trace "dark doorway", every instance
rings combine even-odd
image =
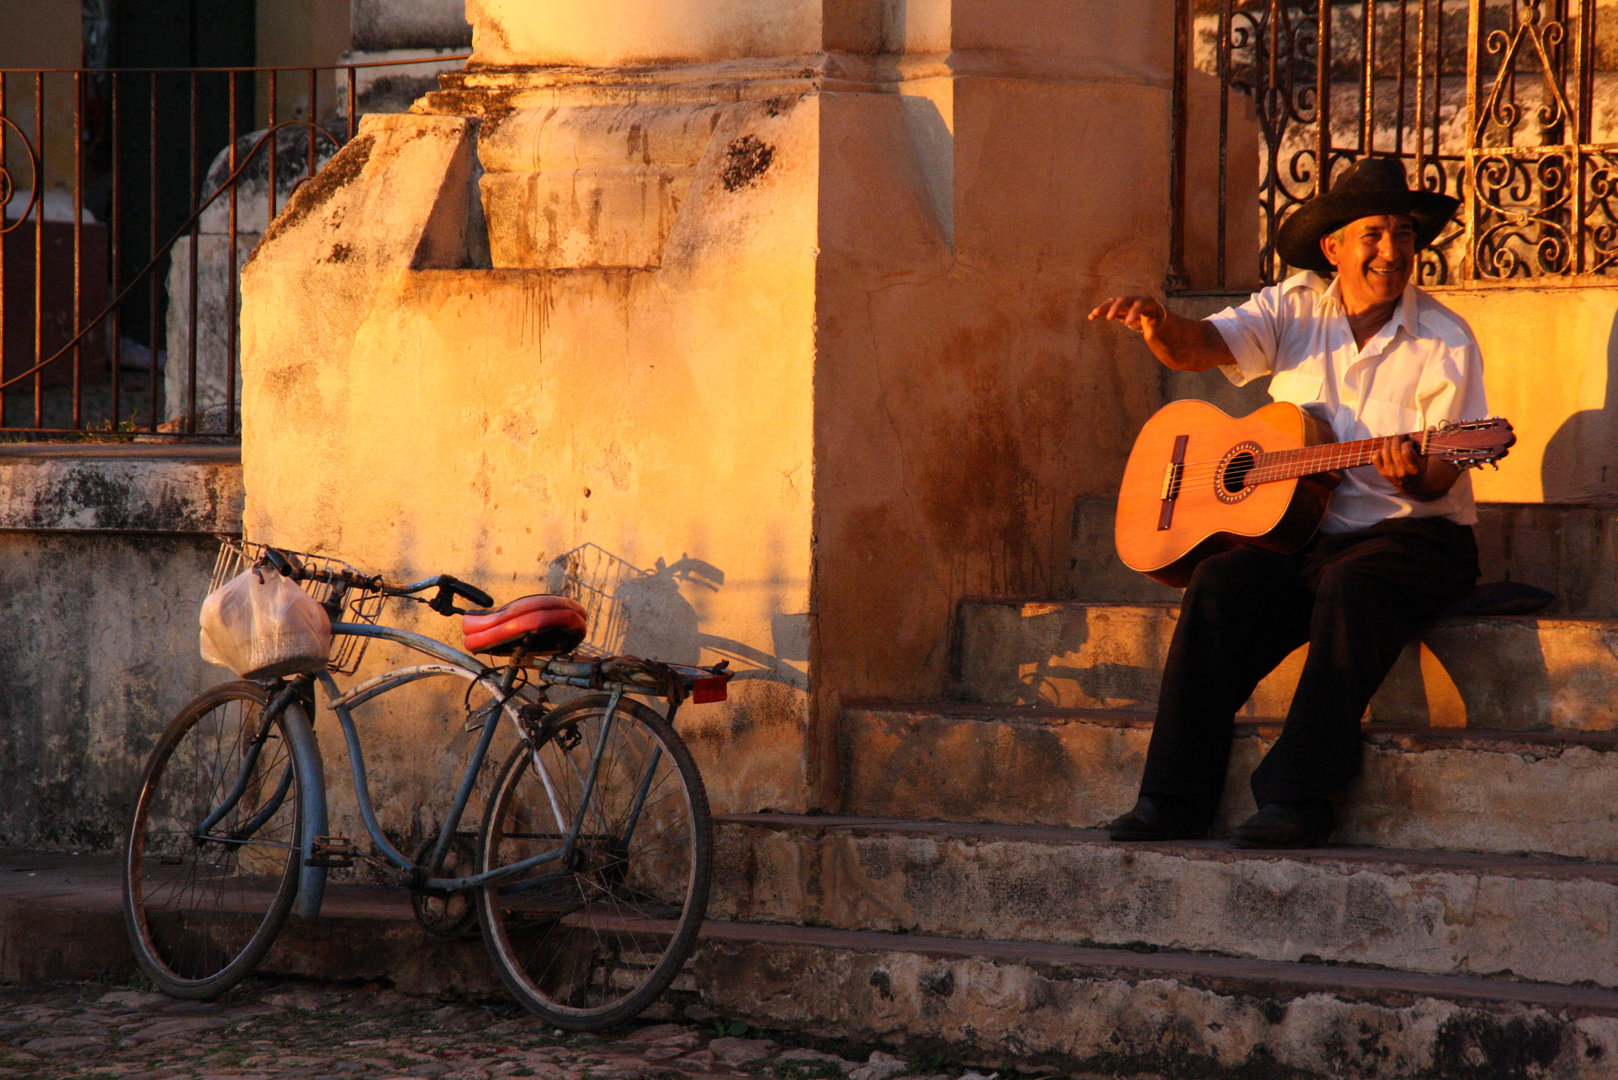
[[[131,281],[189,218],[201,195],[206,172],[217,153],[231,142],[233,115],[237,135],[253,130],[255,83],[253,75],[195,69],[251,67],[255,61],[255,0],[110,0],[106,7],[105,38],[99,49],[110,73],[96,79],[95,131],[89,132],[97,217],[114,225],[117,250],[115,287]],[[166,257],[136,288],[119,312],[119,333],[155,350],[163,348]]]

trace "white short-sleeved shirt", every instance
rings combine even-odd
[[[1210,318],[1237,361],[1220,369],[1237,385],[1271,374],[1270,397],[1304,406],[1329,423],[1339,441],[1422,431],[1444,420],[1457,421],[1488,416],[1480,351],[1467,322],[1414,285],[1408,285],[1391,319],[1361,348],[1356,345],[1335,280],[1329,285],[1314,272],[1303,271]],[[1465,525],[1477,520],[1469,473],[1464,473],[1442,498],[1429,502],[1413,500],[1367,465],[1345,470],[1320,528],[1327,533],[1357,531],[1389,518],[1443,516]]]

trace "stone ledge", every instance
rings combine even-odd
[[[947,1048],[966,1059],[992,1055],[1057,1066],[1065,1074],[1310,1078],[1361,1075],[1414,1080],[1435,1076],[1507,1076],[1610,1077],[1618,1052],[1618,993],[1600,988],[1380,970],[1346,965],[1277,962],[1180,952],[1143,952],[1042,943],[851,931],[709,920],[679,986],[722,1015],[806,1033],[870,1040],[921,1051]],[[0,980],[117,977],[132,971],[120,917],[118,859],[0,851],[0,956],[9,958]],[[328,907],[335,918],[290,920],[262,970],[326,980],[385,979],[406,992],[481,996],[496,989],[479,941],[427,942],[409,917],[405,891],[341,890]],[[1487,1075],[1471,1067],[1480,1061],[1507,1066]]]
[[[1317,960],[1443,975],[1493,975],[1503,972],[1541,982],[1618,987],[1618,959],[1607,946],[1607,912],[1618,900],[1618,864],[1454,852],[1339,847],[1273,852],[1240,851],[1210,840],[1120,845],[1100,831],[844,817],[755,814],[717,816],[716,882],[709,917],[833,928],[1096,946],[1139,946],[1279,961]]]
[[[194,446],[17,444],[0,446],[0,530],[74,532],[240,533],[244,497],[240,451],[237,446]]]
[[[843,812],[854,815],[1098,828],[1134,803],[1150,731],[1149,716],[1121,711],[919,706],[846,707],[839,736],[847,786]],[[1382,847],[1524,853],[1618,862],[1618,821],[1609,816],[1610,792],[1618,777],[1618,741],[1611,732],[1433,731],[1390,725],[1367,725],[1363,773],[1340,802],[1336,842]],[[1238,721],[1217,833],[1222,834],[1255,810],[1246,780],[1276,735],[1273,721]]]
[[[1596,731],[1618,729],[1618,692],[1614,691],[1618,622],[1608,618],[1494,617],[1446,618],[1426,628],[1404,653],[1370,705],[1371,716],[1378,721],[1460,728]],[[984,601],[962,601],[958,613],[960,650],[956,674],[962,698],[994,704],[1043,704],[1069,707],[1151,709],[1156,703],[1160,678],[1178,615],[1173,605],[1146,603]],[[1242,713],[1257,717],[1285,715],[1308,649],[1302,646],[1260,683]]]
[[[1618,1025],[1598,1001],[1611,1001],[1611,992],[1515,985],[1524,998],[1504,1001],[1494,980],[1459,980],[1320,965],[1277,965],[1212,957],[1134,953],[998,942],[945,942],[916,935],[846,934],[795,929],[771,939],[747,927],[747,937],[729,941],[710,923],[705,946],[691,961],[706,1004],[727,1016],[829,1036],[878,1040],[919,1051],[944,1045],[964,1059],[1009,1055],[1064,1075],[1235,1078],[1372,1076],[1386,1078],[1505,1076],[1611,1077]],[[1577,1004],[1558,999],[1589,993]]]

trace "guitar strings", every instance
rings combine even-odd
[[[1222,474],[1240,485],[1225,484],[1228,491],[1243,491],[1270,482],[1370,464],[1379,444],[1391,444],[1407,439],[1424,439],[1429,453],[1437,451],[1464,468],[1499,459],[1512,440],[1469,442],[1464,435],[1503,426],[1509,434],[1510,426],[1492,417],[1487,421],[1469,421],[1428,431],[1376,437],[1342,443],[1325,443],[1282,450],[1235,453],[1229,451],[1221,458],[1181,464],[1170,483],[1175,498],[1185,486],[1220,481]]]
[[[1378,444],[1404,440],[1405,434],[1338,443],[1318,444],[1314,446],[1252,454],[1253,462],[1243,470],[1239,467],[1231,470],[1240,474],[1243,488],[1283,479],[1296,478],[1310,474],[1360,466],[1370,463]],[[1217,480],[1222,470],[1239,458],[1231,457],[1183,464],[1176,485],[1197,484]],[[1295,472],[1296,467],[1305,464],[1309,466],[1306,472]]]

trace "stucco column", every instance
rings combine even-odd
[[[944,697],[954,605],[965,595],[1054,595],[1064,588],[1073,497],[1112,493],[1131,434],[1158,399],[1157,377],[1116,336],[1088,330],[1082,316],[1107,291],[1159,287],[1165,268],[1170,4],[831,0],[468,0],[475,59],[405,116],[368,119],[359,138],[293,200],[244,274],[244,439],[248,535],[323,550],[399,575],[447,571],[481,582],[502,599],[559,584],[601,596],[600,647],[733,665],[732,701],[682,714],[719,809],[837,807],[839,712],[850,699]]]

